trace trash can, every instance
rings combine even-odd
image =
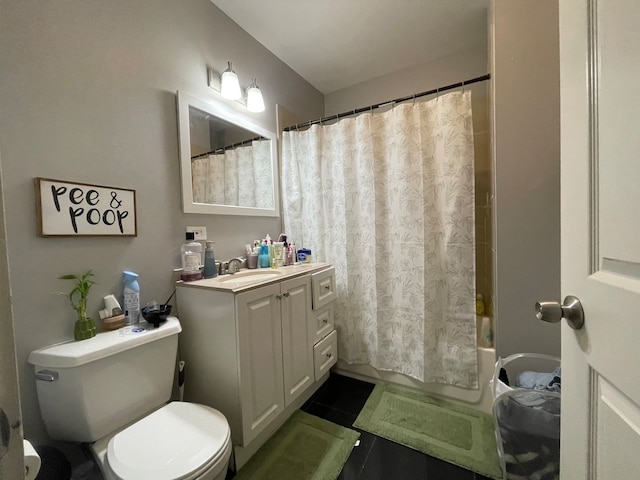
[[[48,446],[34,446],[35,449],[41,459],[41,467],[35,480],[70,480],[72,476],[72,470],[70,462],[67,458],[61,451],[54,447]]]
[[[515,479],[558,480],[560,459],[560,419],[561,379],[560,358],[545,355],[521,353],[498,359],[491,384],[491,389],[493,396],[493,415],[496,428],[496,441],[504,479]]]

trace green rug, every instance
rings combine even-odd
[[[258,451],[237,473],[235,480],[333,480],[337,479],[360,433],[298,410],[287,421]]]
[[[388,384],[382,383],[375,387],[353,426],[377,435],[491,478],[498,479],[503,478],[495,441],[494,425],[492,417],[485,413],[438,399],[407,389]]]

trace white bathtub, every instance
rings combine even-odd
[[[370,366],[365,365],[349,364],[339,359],[333,371],[343,375],[373,383],[384,381],[418,389],[430,394],[441,397],[453,402],[472,407],[490,414],[492,407],[492,397],[489,387],[489,383],[493,375],[496,358],[494,348],[478,348],[478,357],[479,389],[470,389],[447,385],[432,383],[423,383],[405,375],[383,371],[379,371]]]

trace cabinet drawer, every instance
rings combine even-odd
[[[334,330],[322,340],[314,346],[314,356],[315,378],[316,381],[320,379],[323,375],[327,373],[332,366],[337,362],[337,332]]]
[[[332,267],[325,270],[312,274],[313,307],[314,310],[322,307],[332,302],[336,298],[335,281],[335,268]]]
[[[329,333],[334,329],[334,309],[335,303],[333,302],[312,312],[313,321],[313,325],[311,331],[313,337],[310,344],[313,345],[324,338]]]

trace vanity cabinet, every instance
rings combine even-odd
[[[246,447],[276,423],[285,421],[326,379],[330,368],[336,360],[336,335],[333,324],[333,300],[326,301],[327,289],[318,287],[318,282],[334,282],[335,275],[333,268],[326,269],[326,265],[318,271],[309,266],[310,273],[286,275],[290,271],[284,266],[282,279],[236,288],[223,288],[232,278],[202,280],[177,286],[177,309],[183,330],[180,336],[180,356],[185,362],[184,400],[209,405],[221,411],[227,418],[231,427],[232,438],[235,445]],[[321,292],[325,298],[321,300],[316,291]]]
[[[240,402],[242,406],[243,443],[248,443],[315,381],[313,352],[308,347],[311,307],[311,278],[307,275],[236,295],[239,367],[242,378],[240,385]]]

